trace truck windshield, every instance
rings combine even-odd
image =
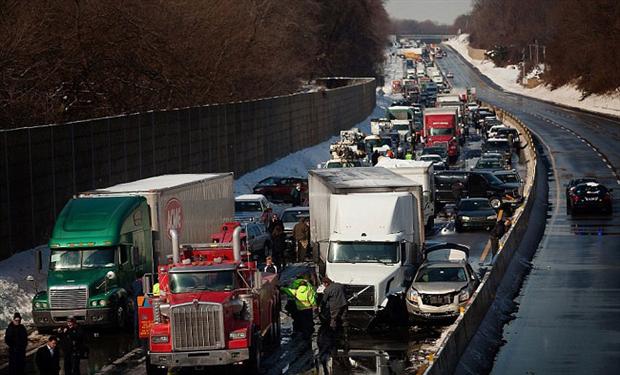
[[[329,262],[336,263],[395,263],[399,261],[399,247],[397,243],[391,242],[334,242],[330,244],[328,258]]]
[[[411,113],[408,111],[390,110],[389,113],[389,119],[394,120],[392,119],[403,120],[408,120],[412,118]]]
[[[397,124],[393,126],[393,129],[399,131],[409,131],[409,125],[407,124]]]
[[[430,136],[446,136],[453,135],[453,128],[430,128]]]
[[[234,287],[234,271],[212,271],[210,272],[177,272],[170,273],[170,288],[172,293],[182,293],[198,291],[231,291]]]
[[[115,265],[114,258],[115,251],[111,246],[106,248],[88,249],[56,250],[51,250],[50,270],[83,269],[98,268],[107,267],[111,267]]]

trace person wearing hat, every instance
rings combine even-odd
[[[69,317],[67,320],[67,326],[59,329],[60,337],[60,343],[62,348],[64,359],[64,375],[80,375],[80,361],[84,351],[84,339],[82,331],[74,317]]]
[[[7,346],[8,346],[9,358],[9,374],[12,375],[25,374],[26,353],[26,349],[28,341],[28,334],[26,328],[21,322],[22,318],[19,312],[15,312],[13,319],[9,324],[6,330],[4,339]]]

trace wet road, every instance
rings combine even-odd
[[[549,182],[549,202],[552,209],[549,213],[545,233],[533,262],[533,267],[517,299],[519,306],[514,318],[504,329],[505,345],[500,348],[492,372],[498,374],[617,373],[620,356],[620,325],[616,322],[620,309],[620,181],[616,168],[620,165],[620,123],[617,119],[580,112],[502,92],[492,87],[452,51],[448,51],[448,57],[439,62],[444,69],[455,73],[454,85],[458,87],[476,86],[480,99],[510,111],[526,123],[542,142],[550,160],[553,173]],[[572,177],[593,176],[615,191],[613,216],[586,215],[575,218],[566,215],[564,186]]]

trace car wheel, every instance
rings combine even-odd
[[[496,209],[497,211],[500,207],[501,208],[502,203],[501,199],[496,197],[492,197],[489,201],[492,208]]]
[[[252,344],[250,348],[249,353],[250,358],[248,359],[246,364],[246,368],[249,373],[255,374],[259,373],[261,362],[261,338],[259,333],[255,332],[253,336]]]

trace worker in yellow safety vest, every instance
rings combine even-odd
[[[314,330],[313,312],[316,307],[316,291],[314,287],[307,276],[305,277],[298,277],[287,287],[281,289],[289,298],[285,309],[290,313],[293,319],[293,330],[302,334],[306,337],[310,339]]]

